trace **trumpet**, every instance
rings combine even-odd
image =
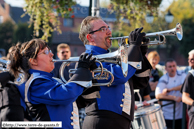
[[[165,36],[176,36],[179,41],[182,40],[183,36],[183,31],[182,27],[180,23],[177,23],[175,28],[169,30],[157,32],[149,33],[146,34],[146,37],[151,37],[158,36],[158,39],[160,40],[155,39],[154,41],[150,41],[147,43],[142,43],[142,45],[159,45],[164,44],[166,43],[166,39]],[[113,40],[117,40],[115,39],[119,40],[124,39],[128,39],[128,36],[125,36],[121,37],[113,37],[109,39]],[[162,37],[164,38],[161,38]]]
[[[1,66],[0,66],[0,72],[5,71],[7,70],[3,67]]]
[[[102,62],[112,63],[120,65],[124,76],[126,77],[128,72],[128,62],[127,47],[123,45],[121,45],[117,51],[110,53],[105,54],[97,55],[92,56],[92,58],[96,58],[96,62],[100,64],[98,68],[92,71],[93,73],[92,72],[93,79],[102,80],[106,79],[106,80],[110,77],[111,77],[110,81],[106,83],[93,83],[92,86],[106,86],[104,85],[110,86],[112,83],[114,79],[114,77],[112,73],[105,68],[103,68]],[[66,60],[52,60],[55,62],[63,62],[60,68],[60,76],[61,80],[65,83],[67,83],[63,75],[64,75],[63,73],[65,68],[68,64],[77,62],[79,61],[79,57],[71,57],[70,59]],[[70,69],[69,72],[71,76],[74,72],[75,74],[76,69]]]
[[[7,65],[7,61],[6,60],[0,59],[0,63],[2,66],[6,66]]]
[[[102,63],[100,61],[96,60],[96,62],[97,62],[101,65],[98,68],[92,71],[92,77],[93,79],[102,80],[108,80],[109,76],[111,76],[111,80],[109,82],[105,83],[93,83],[92,86],[101,86],[105,85],[110,86],[114,80],[114,77],[112,73],[105,68],[103,68]],[[74,60],[78,57],[72,57],[72,58],[65,61],[66,60],[62,60],[64,61],[61,66],[59,72],[60,70],[60,76],[61,80],[65,83],[67,83],[67,80],[65,80],[63,72],[64,72],[65,67],[71,63],[78,62],[76,61],[71,61]],[[69,76],[71,79],[71,76],[75,73],[77,69],[69,69]],[[55,61],[57,62],[56,59]]]
[[[7,65],[7,61],[2,59],[0,59],[0,71],[6,71]]]

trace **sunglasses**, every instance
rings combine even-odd
[[[194,61],[194,59],[192,57],[191,59],[187,59],[190,61]]]
[[[105,32],[109,29],[111,32],[111,28],[109,26],[107,27],[104,26],[96,30],[89,32],[89,34],[92,34],[98,31]]]
[[[66,51],[62,51],[61,54],[64,54],[65,52]]]
[[[48,55],[48,54],[53,52],[50,50],[46,50],[48,49],[45,50],[37,55],[41,54],[45,54]]]
[[[70,52],[68,51],[62,51],[61,54],[68,53]]]

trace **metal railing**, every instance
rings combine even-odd
[[[169,101],[169,103],[162,105],[160,106],[162,107],[172,104],[173,104],[173,128],[171,129],[175,129],[175,117],[176,109],[175,111],[176,105],[176,101],[165,99],[159,99],[159,101]]]
[[[171,104],[173,104],[173,129],[175,129],[175,117],[176,109],[175,111],[176,107],[176,101],[164,99],[159,99],[159,101],[170,101],[170,103],[163,105],[160,106],[163,107]],[[186,118],[186,112],[187,108],[186,110],[186,104],[183,103],[182,116],[182,127],[180,128],[184,129],[187,127],[186,123],[187,125]]]

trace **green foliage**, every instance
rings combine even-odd
[[[112,33],[113,38],[114,37],[120,37],[124,36],[121,32],[115,31]],[[118,40],[112,40],[112,47],[114,48],[118,48],[119,47],[118,42]]]
[[[114,32],[115,32],[119,31],[122,35],[127,36],[131,33],[130,32],[134,30],[135,28],[144,27],[143,31],[146,32],[150,32],[151,29],[153,33],[154,31],[159,31],[159,28],[161,28],[160,23],[154,25],[154,24],[155,23],[151,24],[146,23],[145,18],[145,16],[148,14],[153,14],[151,15],[155,16],[155,20],[157,20],[160,22],[161,22],[161,18],[159,21],[157,18],[157,10],[161,2],[161,0],[111,0],[111,4],[109,8],[113,10],[112,11],[116,12],[117,19],[118,21],[114,27],[113,29],[113,33],[113,37],[120,37],[115,35],[114,36]],[[113,44],[112,47],[118,47],[117,42],[115,39],[112,43]],[[129,20],[129,24],[123,23],[122,19],[124,18]],[[153,28],[154,26],[154,30]]]
[[[162,0],[111,0],[111,4],[110,8],[114,11],[116,12],[117,18],[119,21],[120,23],[124,17],[130,21],[130,25],[132,23],[136,23],[134,24],[135,28],[136,28],[143,25],[143,22],[145,18],[146,14],[148,14],[148,13],[153,15],[156,16],[158,11],[157,10]]]
[[[69,17],[71,12],[73,12],[72,5],[75,5],[75,2],[72,0],[25,0],[26,4],[26,5],[24,8],[25,12],[26,11],[24,15],[26,14],[30,15],[30,23],[34,25],[34,35],[38,37],[39,35],[40,29],[43,33],[42,39],[48,41],[48,37],[51,37],[51,31],[52,33],[55,29],[56,30],[61,33],[60,26],[60,21],[58,18],[59,14],[60,15],[64,18],[65,17]]]
[[[165,46],[166,50],[166,57],[170,57],[174,55],[172,54],[174,51],[179,49],[181,54],[185,56],[186,57],[188,56],[188,52],[192,49],[194,49],[194,45],[193,40],[194,42],[194,38],[192,35],[194,32],[194,26],[193,28],[194,20],[194,1],[192,0],[174,0],[170,6],[163,12],[161,12],[161,15],[154,15],[154,22],[149,24],[145,22],[145,16],[146,12],[152,12],[148,7],[141,5],[138,1],[134,0],[126,1],[128,0],[112,0],[115,6],[116,7],[113,8],[118,7],[118,12],[117,10],[118,18],[127,18],[127,17],[127,15],[131,25],[122,24],[122,26],[117,27],[114,29],[113,27],[113,31],[117,30],[118,32],[118,28],[120,28],[120,32],[126,36],[133,30],[138,27],[144,26],[142,27],[144,27],[143,31],[147,33],[162,31],[171,29],[175,27],[176,23],[181,23],[183,28],[183,37],[182,41],[178,41],[176,37],[174,36],[166,36],[167,42],[165,45],[162,45],[152,46],[158,49],[162,46]],[[164,15],[168,12],[166,11],[170,10],[174,17],[174,18],[173,22],[169,24],[165,22]],[[159,2],[155,7],[154,5],[152,9],[154,10],[158,9],[156,7],[159,5],[160,1]],[[125,8],[126,12],[130,12],[128,16],[127,13],[122,13],[125,11],[121,11]],[[130,2],[132,6],[137,4],[137,6],[131,7],[129,5]],[[143,7],[145,7],[145,10],[144,9],[140,10]],[[134,16],[136,15],[140,15],[138,17]],[[143,10],[146,11],[142,13]],[[133,9],[134,7],[134,11],[132,11]],[[115,4],[118,3],[118,5]]]
[[[100,0],[100,7],[103,8],[107,8],[109,6],[110,2],[106,0]]]
[[[177,21],[181,21],[185,19],[188,19],[194,17],[194,1],[192,0],[177,0],[173,2],[169,7],[170,10],[173,15],[176,19]]]
[[[34,38],[40,38],[44,35],[43,34],[42,30],[39,30],[39,36],[34,36],[33,33],[34,27],[32,24],[30,28],[27,26],[30,26],[26,23],[18,23],[16,29],[15,27],[14,32],[13,43],[15,43],[19,42],[23,43],[30,40]],[[48,37],[48,43],[51,43],[52,36],[50,37]]]
[[[192,0],[176,0],[171,4],[169,8],[174,17],[173,23],[174,25],[178,22],[181,23],[181,24],[183,28],[183,37],[182,41],[180,41],[178,45],[179,45],[179,49],[181,54],[182,54],[186,57],[188,56],[188,52],[192,49],[194,48],[194,44],[193,43],[194,39],[193,35],[194,31],[193,23],[194,25],[194,1]],[[172,24],[171,22],[171,26],[172,28]]]
[[[6,50],[7,53],[8,51],[8,49],[13,45],[14,45],[19,42],[22,43],[23,43],[32,39],[33,38],[35,38],[33,34],[33,26],[32,24],[31,28],[28,28],[28,24],[26,23],[13,24],[11,21],[7,21],[1,24],[0,25],[0,48],[2,48]],[[39,33],[40,33],[39,37],[35,37],[38,38],[42,38],[40,37],[44,34],[40,31]],[[51,37],[50,38],[49,36],[48,41],[51,41]]]
[[[28,24],[26,23],[19,23],[16,28],[14,32],[14,36],[13,41],[14,43],[21,42],[21,43],[31,40],[33,37],[33,28],[32,27],[28,28]]]
[[[0,25],[0,48],[2,48],[6,50],[7,52],[8,50],[12,45],[13,37],[14,28],[15,28],[14,24],[10,21],[7,21],[1,24]]]

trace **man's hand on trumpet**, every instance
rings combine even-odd
[[[129,38],[129,42],[131,45],[135,45],[140,46],[142,41],[143,41],[143,37],[145,37],[145,33],[143,32],[142,34],[141,32],[143,29],[143,27],[139,28],[137,28],[133,31],[130,33]]]
[[[140,72],[144,71],[149,68],[149,69],[153,69],[152,68],[149,62],[145,56],[145,53],[146,55],[148,49],[147,45],[142,45],[142,42],[146,43],[149,42],[149,38],[146,38],[145,35],[147,35],[143,32],[141,32],[143,29],[143,27],[140,28],[137,28],[133,31],[130,33],[129,38],[129,44],[133,46],[135,46],[133,47],[137,49],[133,49],[129,51],[132,53],[129,53],[128,59],[135,60],[142,61],[142,68],[141,70],[137,70],[136,73],[142,73]],[[134,59],[134,55],[136,55],[136,59]]]
[[[143,57],[142,56],[143,55],[144,56],[147,52],[147,45],[143,46],[142,47],[142,42],[147,42],[145,43],[149,42],[149,38],[147,38],[145,37],[146,33],[140,31],[144,30],[143,29],[143,27],[139,28],[137,28],[129,34],[129,41],[128,39],[129,45],[132,47],[127,51],[129,51],[128,55],[129,55],[128,59],[130,59],[134,61],[142,61],[143,59]],[[134,56],[134,55],[136,55],[135,59]],[[135,50],[133,49],[136,48]],[[141,54],[142,52],[142,54],[141,56]]]
[[[90,54],[86,53],[82,55],[81,55],[79,59],[78,68],[84,68],[92,70],[91,71],[97,68],[97,66],[95,62],[96,60],[96,58],[90,59],[92,58],[92,54],[88,55]]]
[[[130,33],[129,38],[129,43],[133,45],[141,46],[142,42],[147,42],[145,43],[149,42],[149,38],[147,38],[145,37],[146,33],[142,32],[141,34],[141,32],[143,29],[143,27],[139,28],[137,28],[133,31]]]

